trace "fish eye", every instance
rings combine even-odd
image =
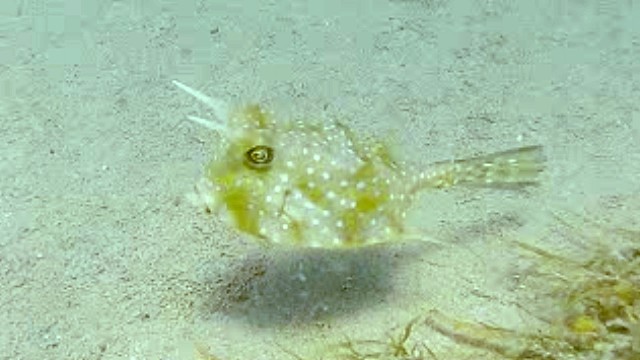
[[[245,164],[249,167],[253,169],[265,169],[269,167],[274,158],[274,149],[268,146],[264,145],[256,145],[248,150],[245,154]]]

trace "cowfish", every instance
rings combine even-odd
[[[349,127],[337,121],[318,122],[276,119],[272,113],[256,103],[232,108],[225,101],[209,96],[178,81],[172,81],[176,86],[208,107],[215,116],[213,120],[191,115],[186,117],[218,134],[217,148],[205,171],[204,177],[196,187],[194,198],[208,212],[221,215],[228,224],[262,244],[328,248],[349,248],[394,241],[406,236],[405,219],[407,210],[420,192],[430,189],[443,189],[461,185],[476,186],[518,187],[537,183],[545,161],[541,146],[526,146],[481,156],[434,163],[421,171],[410,167],[394,157],[389,147],[381,141],[359,139]]]

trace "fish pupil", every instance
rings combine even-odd
[[[248,150],[245,154],[245,164],[249,167],[253,169],[265,169],[269,167],[274,158],[274,149],[268,146],[264,145],[256,145]]]

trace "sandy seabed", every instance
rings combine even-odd
[[[638,8],[625,1],[540,2],[411,0],[351,2],[328,0],[305,6],[299,1],[44,1],[2,1],[0,29],[0,359],[198,359],[198,349],[216,354],[209,359],[296,359],[330,359],[319,353],[346,339],[382,339],[431,307],[464,318],[509,327],[533,321],[521,308],[530,290],[517,286],[524,269],[510,240],[528,240],[551,250],[569,251],[577,245],[554,233],[556,214],[571,213],[622,226],[640,226],[640,118]],[[305,250],[289,252],[263,249],[216,217],[204,213],[184,200],[201,175],[216,137],[184,119],[187,114],[202,112],[202,107],[171,85],[174,78],[231,102],[258,100],[286,117],[338,118],[357,133],[391,139],[403,160],[414,166],[531,144],[543,144],[548,164],[539,187],[522,191],[459,189],[428,193],[417,199],[408,220],[435,242],[397,244],[341,254]],[[447,355],[455,345],[425,330],[417,342]],[[306,283],[291,280],[300,268],[306,269]]]

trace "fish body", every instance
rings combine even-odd
[[[278,121],[258,104],[250,104],[231,111],[223,101],[211,97],[174,80],[175,85],[210,107],[217,119],[209,120],[189,115],[190,119],[220,134],[220,145],[206,169],[204,178],[197,188],[198,197],[208,210],[215,213],[223,213],[234,227],[265,244],[282,244],[307,247],[336,248],[352,247],[391,241],[405,235],[404,220],[407,210],[418,193],[427,189],[447,188],[455,185],[506,186],[517,186],[535,183],[544,166],[544,160],[540,146],[523,147],[479,157],[436,163],[421,172],[405,167],[393,157],[389,148],[381,142],[360,140],[344,125],[337,122]]]

